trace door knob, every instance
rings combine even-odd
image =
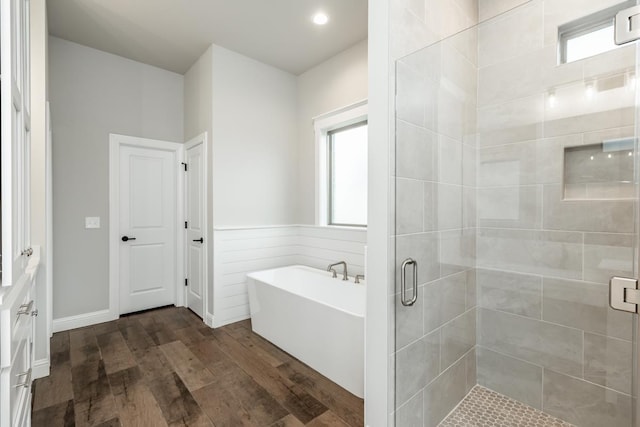
[[[125,235],[120,239],[124,242],[126,242],[130,240],[136,240],[136,238],[134,237],[129,237]]]
[[[199,239],[193,239],[194,242],[198,242],[203,243],[203,239],[202,237]]]

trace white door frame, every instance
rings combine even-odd
[[[206,319],[208,311],[208,249],[209,245],[208,238],[208,214],[207,216],[208,206],[207,200],[208,190],[207,180],[208,174],[208,162],[207,145],[208,147],[207,131],[200,134],[188,141],[183,145],[185,154],[188,149],[202,143],[203,151],[203,175],[204,179],[203,186],[203,191],[205,198],[202,205],[204,210],[203,220],[203,224],[205,244],[203,246],[204,253],[203,292],[203,322],[207,324]],[[183,198],[178,200],[182,200],[182,213],[184,217],[186,210],[187,197],[186,190],[186,182],[183,177]],[[188,254],[186,240],[187,234],[185,231],[183,241],[183,262],[185,267]],[[183,297],[186,305],[188,288],[184,287]],[[183,277],[186,277],[186,268]],[[184,218],[183,222],[188,220]]]
[[[184,144],[173,142],[134,137],[116,134],[109,134],[109,217],[109,315],[111,319],[117,319],[120,315],[120,306],[119,295],[120,287],[119,280],[120,262],[119,251],[120,245],[119,226],[120,202],[119,198],[120,160],[120,146],[155,149],[174,152],[176,157],[176,201],[184,200],[184,177],[181,164],[184,160]],[[185,299],[184,280],[184,225],[184,204],[177,202],[176,207],[176,234],[175,238],[176,250],[175,306],[184,306]]]

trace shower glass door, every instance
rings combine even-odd
[[[572,425],[582,427],[634,427],[635,314],[609,308],[609,279],[613,276],[637,278],[637,84],[636,42],[619,47],[613,46],[613,14],[633,4],[606,0],[537,0],[513,2],[518,7],[502,11],[493,1],[478,2],[480,22],[396,61],[395,150],[395,415],[396,426],[438,426]]]

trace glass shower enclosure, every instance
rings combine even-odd
[[[634,425],[636,314],[610,308],[608,283],[613,276],[637,278],[638,217],[637,42],[614,46],[613,16],[635,2],[574,0],[490,1],[476,1],[480,18],[475,25],[428,45],[396,61],[395,150],[394,186],[395,190],[395,426],[481,426],[572,425],[582,427],[629,427]]]

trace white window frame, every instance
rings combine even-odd
[[[635,5],[635,0],[627,0],[620,3],[562,25],[558,27],[558,64],[561,65],[577,61],[576,60],[567,62],[567,58],[568,54],[567,50],[569,41],[573,39],[614,25],[615,16],[619,11]],[[583,59],[605,52],[600,52],[581,59]],[[616,45],[612,50],[621,47]]]
[[[328,134],[330,131],[368,120],[368,112],[367,99],[318,116],[313,119],[315,135],[315,223],[320,226],[337,227],[345,227],[338,225],[330,225],[328,216],[329,196],[328,181],[329,183]],[[367,227],[357,226],[359,230]]]

